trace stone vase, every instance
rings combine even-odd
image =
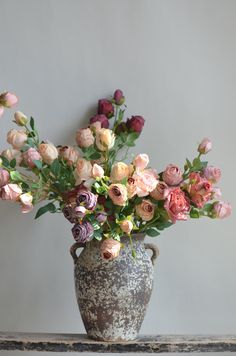
[[[80,311],[85,328],[89,337],[96,340],[107,341],[127,341],[136,339],[138,335],[150,299],[153,286],[153,265],[158,255],[158,250],[156,246],[152,244],[144,243],[145,234],[136,234],[132,236],[133,248],[136,253],[136,258],[132,257],[132,252],[129,237],[122,237],[121,242],[125,247],[121,249],[119,257],[111,261],[106,261],[101,258],[100,251],[100,247],[101,243],[95,239],[85,245],[76,243],[72,246],[70,251],[74,261],[74,268],[75,288],[77,300]],[[83,248],[81,254],[77,257],[76,250],[81,247]],[[149,248],[152,252],[152,257],[147,251]]]

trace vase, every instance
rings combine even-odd
[[[107,261],[101,258],[100,250],[101,242],[94,239],[84,245],[76,242],[72,247],[70,251],[74,261],[74,270],[75,288],[77,300],[83,322],[88,336],[94,340],[107,341],[128,341],[136,339],[143,321],[153,288],[153,274],[154,270],[153,265],[159,253],[156,246],[148,243],[144,243],[145,234],[136,234],[132,236],[133,246],[131,246],[129,237],[122,237],[121,242],[123,246],[118,257],[115,260]],[[77,257],[76,250],[81,247],[83,248],[81,254]],[[132,249],[136,252],[136,256],[132,257]],[[152,252],[152,257],[147,251],[149,248]]]

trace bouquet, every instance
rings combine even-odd
[[[169,164],[163,171],[159,172],[149,166],[149,156],[144,153],[139,154],[126,164],[128,153],[142,132],[146,120],[141,116],[133,116],[125,120],[125,98],[122,91],[117,89],[111,99],[99,99],[97,113],[89,120],[88,127],[79,129],[76,133],[76,146],[56,146],[48,140],[41,140],[33,118],[29,118],[18,110],[14,115],[14,122],[19,128],[10,130],[7,135],[7,142],[11,145],[0,154],[0,199],[17,202],[20,206],[22,213],[27,213],[40,203],[46,201],[46,205],[39,208],[34,218],[38,218],[46,212],[61,213],[73,226],[71,230],[75,241],[84,244],[92,239],[101,240],[101,257],[106,260],[111,260],[117,257],[122,247],[120,239],[123,235],[129,238],[132,246],[132,234],[141,233],[154,237],[159,235],[162,230],[171,226],[179,220],[196,219],[201,217],[224,218],[231,214],[231,205],[221,200],[221,192],[217,185],[221,176],[221,170],[202,159],[212,149],[212,143],[208,138],[204,138],[199,145],[197,156],[192,160],[186,159],[183,170],[174,164]],[[0,117],[6,108],[10,108],[19,102],[13,93],[5,92],[0,95]]]

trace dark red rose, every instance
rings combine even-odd
[[[114,114],[114,108],[112,104],[109,100],[105,99],[100,99],[98,102],[98,114],[101,114],[107,116],[105,117],[111,118]]]
[[[100,115],[96,115],[91,118],[90,120],[90,124],[92,124],[96,122],[100,122],[101,123],[101,127],[104,128],[109,128],[109,123],[108,119],[105,115],[101,114]]]
[[[127,120],[126,125],[128,129],[129,130],[134,132],[141,133],[145,122],[144,118],[141,116],[132,116],[131,118]]]
[[[118,105],[122,105],[124,103],[125,99],[125,98],[122,91],[119,89],[117,89],[114,93],[114,100],[117,106]]]

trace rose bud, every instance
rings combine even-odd
[[[27,124],[28,120],[26,116],[26,115],[19,111],[15,112],[14,116],[15,120],[15,123],[19,126],[25,126]]]
[[[111,239],[107,239],[102,242],[100,249],[102,259],[109,261],[114,259],[118,257],[120,252],[121,245],[119,241],[115,240],[110,238]]]
[[[81,181],[87,180],[92,177],[92,166],[91,162],[86,160],[82,158],[80,160],[79,158],[76,164],[76,172],[78,175]]]
[[[222,201],[218,201],[220,202],[215,203],[213,207],[213,212],[212,210],[213,216],[214,218],[218,218],[222,219],[230,216],[232,211],[232,208],[230,204]]]
[[[116,104],[116,105],[120,105],[124,104],[125,100],[125,98],[122,91],[119,89],[117,89],[114,93],[114,100]]]
[[[132,172],[131,171],[131,167],[126,164],[122,162],[118,162],[112,166],[110,176],[112,182],[118,182],[123,180],[124,179],[129,177]]]
[[[112,184],[110,185],[108,190],[108,194],[110,198],[114,204],[120,206],[124,206],[126,203],[128,197],[127,192],[127,188],[122,184],[118,184],[118,183],[116,184]]]
[[[73,228],[72,229],[72,233],[75,240],[76,241],[81,243],[85,243],[89,240],[92,235],[94,231],[93,227],[90,223],[86,221],[81,224],[75,224]]]
[[[33,162],[36,160],[42,160],[42,158],[38,151],[34,148],[30,147],[27,151],[24,152],[22,156],[23,156],[23,160],[26,165],[31,169],[36,167],[35,163]]]
[[[103,115],[104,115],[109,118],[111,118],[114,114],[114,108],[112,104],[109,100],[105,99],[100,99],[98,102],[98,114]]]
[[[220,168],[218,168],[213,166],[209,166],[205,168],[203,174],[204,172],[204,177],[213,183],[217,183],[220,180],[221,176],[221,172]]]
[[[30,192],[26,193],[25,193],[19,196],[21,204],[22,202],[21,207],[21,211],[22,213],[26,213],[30,212],[33,208],[33,203],[32,205],[33,199],[33,198]]]
[[[5,92],[0,95],[0,105],[1,105],[5,107],[10,108],[15,105],[17,104],[18,100],[17,96],[16,95],[9,92]]]
[[[100,128],[109,128],[109,123],[108,119],[105,115],[101,114],[102,115],[96,115],[91,118],[90,119],[90,125],[94,124],[98,122],[102,125],[101,126]]]
[[[144,199],[141,203],[136,206],[136,212],[137,216],[139,216],[142,220],[146,221],[150,221],[153,217],[154,216],[155,206],[150,200],[146,200]]]
[[[76,163],[80,156],[78,151],[73,147],[69,146],[64,146],[59,148],[59,156],[67,162],[69,166],[73,166]]]
[[[129,177],[131,178],[128,178],[127,183],[127,189],[128,199],[130,199],[135,195],[137,194],[137,186],[136,181],[133,177]]]
[[[95,139],[92,132],[90,128],[83,128],[85,129],[81,129],[77,130],[76,135],[76,139],[77,145],[81,148],[86,148],[94,144]]]
[[[136,169],[143,170],[146,168],[149,162],[149,158],[147,154],[138,154],[133,161],[133,165],[134,165]]]
[[[141,116],[132,116],[131,118],[127,120],[126,125],[129,131],[132,131],[140,134],[142,131],[145,121],[143,117]]]
[[[153,199],[158,200],[165,200],[169,193],[169,188],[165,182],[159,182],[156,187],[151,193],[150,191],[150,195]]]
[[[120,227],[125,234],[130,234],[131,230],[132,232],[133,227],[133,223],[129,220],[124,220],[120,222]]]
[[[201,142],[198,147],[198,152],[201,154],[207,154],[212,148],[212,143],[210,139],[206,138],[204,138]]]
[[[172,189],[166,199],[164,206],[169,216],[173,223],[174,223],[178,220],[187,220],[187,215],[190,209],[190,205],[188,200],[183,191],[178,187],[179,188]]]
[[[18,166],[22,161],[22,154],[19,150],[13,149],[9,148],[11,149],[7,149],[2,152],[1,155],[6,158],[9,162],[14,159],[16,159],[16,162]]]
[[[4,186],[4,185],[8,184],[10,176],[8,172],[9,171],[7,171],[4,169],[0,168],[0,187]]]
[[[97,203],[97,196],[90,191],[85,189],[80,191],[79,191],[77,196],[76,201],[79,206],[81,205],[85,207],[85,208],[89,210],[93,210],[95,207]]]
[[[46,164],[50,165],[52,164],[54,160],[58,158],[58,151],[56,147],[51,143],[41,143],[38,148],[39,148],[39,152],[43,160]]]
[[[97,221],[97,222],[102,224],[102,223],[106,222],[107,218],[107,213],[103,212],[98,212],[97,214],[96,212],[95,218]]]
[[[181,170],[175,165],[171,164],[169,164],[163,173],[162,177],[165,183],[171,186],[175,186],[180,184],[182,182],[183,178],[183,174]]]
[[[92,174],[93,178],[100,178],[104,177],[104,169],[99,165],[95,163],[92,168]]]
[[[114,145],[115,141],[115,136],[112,131],[113,130],[103,128],[102,129],[96,132],[96,145],[99,150],[104,151],[111,149]]]
[[[22,193],[22,189],[16,184],[7,184],[1,188],[1,199],[6,200],[10,200],[14,201],[18,200],[18,199]]]
[[[0,105],[0,117],[3,115],[4,111],[4,107]]]
[[[27,135],[24,131],[20,131],[13,129],[9,131],[7,135],[7,142],[12,145],[14,149],[21,149],[26,143],[27,139]]]

